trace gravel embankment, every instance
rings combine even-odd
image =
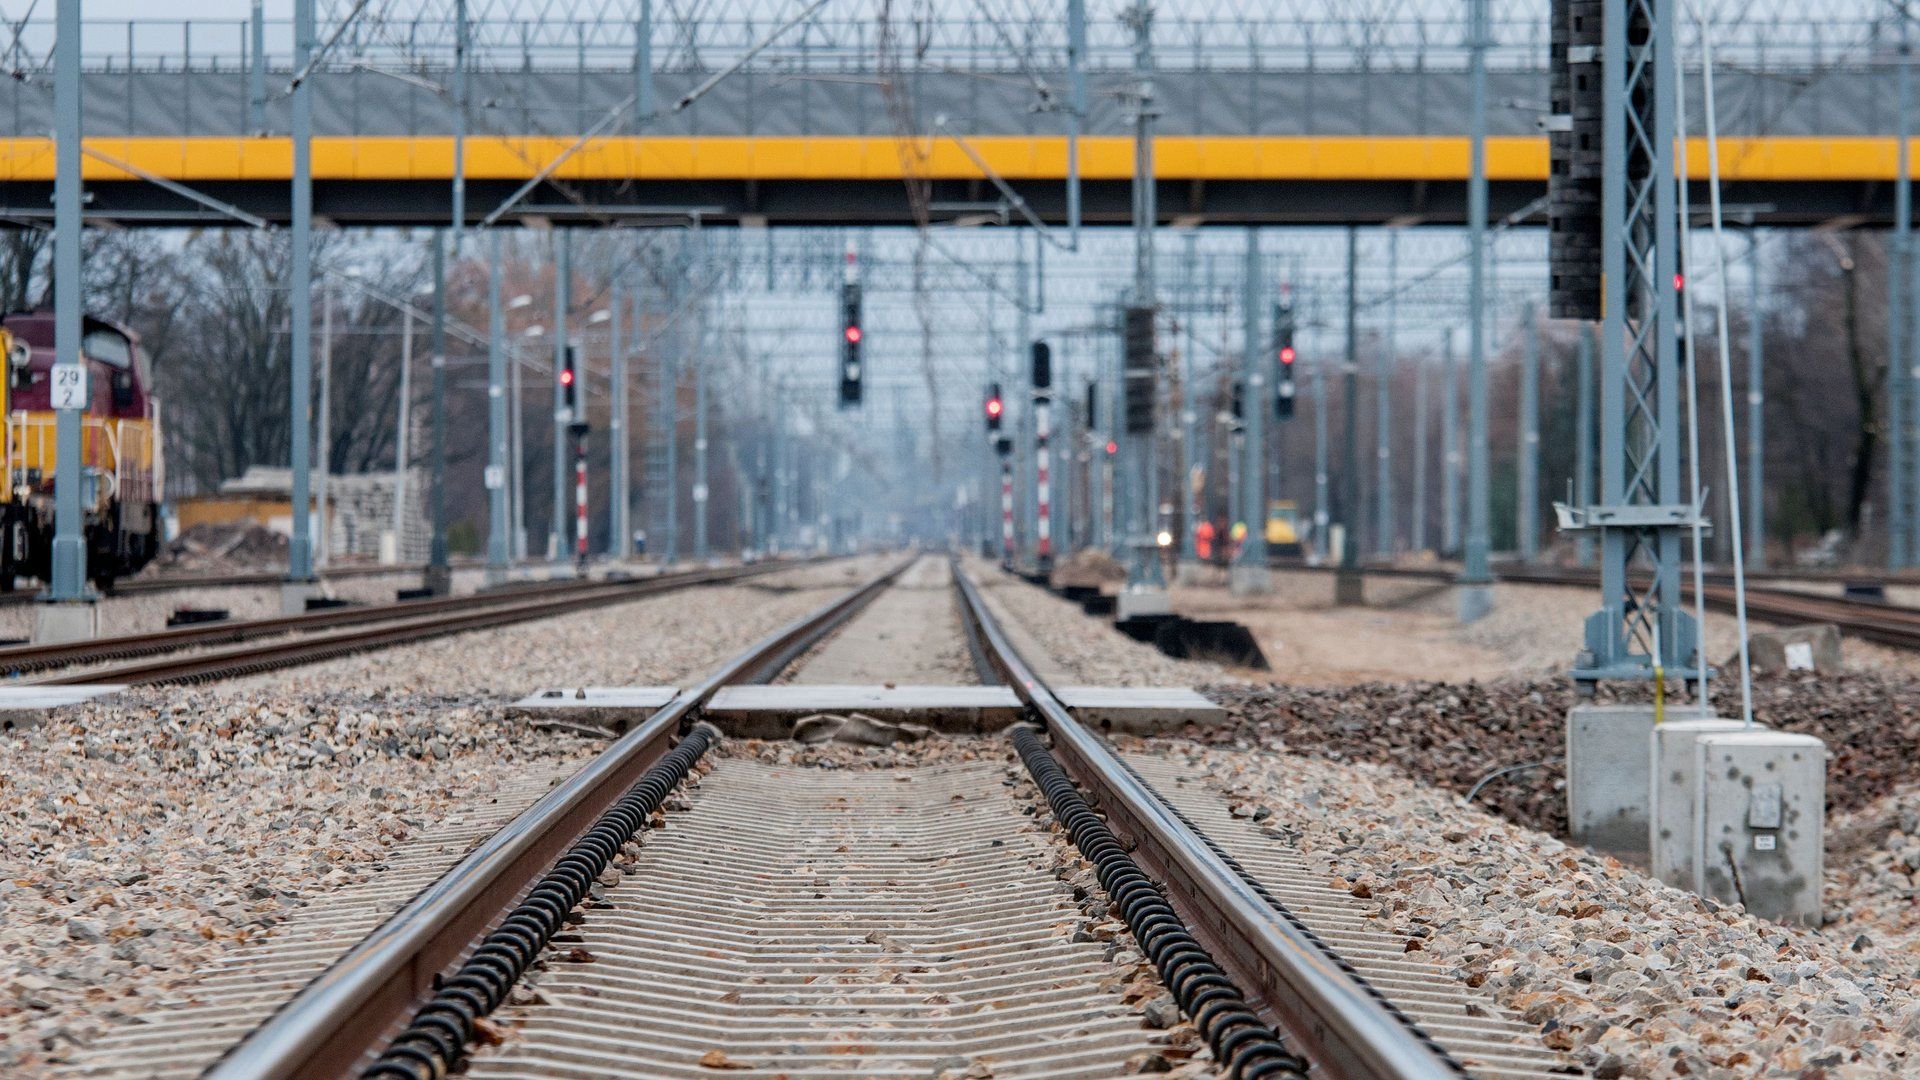
[[[5,738],[9,767],[0,777],[0,810],[10,821],[0,840],[0,1070],[11,1076],[35,1076],[102,1031],[190,980],[195,970],[240,943],[256,939],[318,892],[365,879],[373,862],[455,806],[487,799],[506,776],[587,754],[585,742],[529,730],[489,709],[428,698],[345,692],[324,697],[157,688],[65,711],[55,720]]]
[[[1233,680],[1234,676],[1215,664],[1172,659],[1148,644],[1139,642],[1114,629],[1110,620],[1086,615],[1077,605],[1010,575],[984,560],[968,559],[966,568],[1018,652],[1048,681],[1056,685],[1151,686],[1195,686]]]
[[[862,565],[836,564],[790,571],[758,585],[716,587],[551,621],[542,637],[523,625],[349,659],[245,685],[137,690],[62,712],[46,724],[0,738],[9,766],[0,776],[0,812],[11,824],[0,839],[0,1073],[40,1076],[79,1045],[191,980],[196,969],[278,924],[308,896],[364,878],[395,846],[455,808],[486,801],[505,778],[583,758],[590,744],[504,719],[498,702],[549,681],[673,683],[695,674],[867,575]]]
[[[1378,904],[1378,916],[1409,939],[1409,949],[1427,952],[1539,1029],[1548,1045],[1582,1054],[1596,1078],[1786,1076],[1824,1078],[1911,1075],[1920,1061],[1920,999],[1915,999],[1912,963],[1808,930],[1780,926],[1662,885],[1618,863],[1476,810],[1388,769],[1271,753],[1197,749],[1188,744],[1154,743],[1150,749],[1191,759],[1211,773],[1241,815],[1261,817],[1272,834],[1295,845],[1337,885]]]
[[[700,672],[790,621],[808,613],[878,573],[878,562],[862,559],[791,570],[728,585],[705,586],[531,622],[472,632],[271,673],[233,685],[316,692],[343,685],[413,692],[514,698],[554,685],[649,685],[680,675]]]
[[[1893,793],[1852,812],[1835,815],[1827,824],[1827,854],[1828,879],[1825,893],[1828,923],[1823,929],[1829,937],[1859,951],[1903,955],[1910,964],[1920,963],[1920,874],[1920,784],[1909,783]]]
[[[922,557],[839,631],[812,650],[794,666],[787,681],[797,684],[826,685],[965,685],[977,682],[960,619],[946,559]]]
[[[1336,760],[1393,765],[1414,778],[1463,794],[1490,771],[1509,765],[1545,761],[1545,766],[1489,784],[1478,801],[1523,825],[1558,834],[1565,832],[1563,776],[1565,714],[1574,702],[1572,686],[1564,678],[1470,683],[1376,683],[1336,688],[1213,684],[1205,692],[1228,708],[1234,723],[1209,735],[1218,741],[1291,751]],[[1903,706],[1920,695],[1920,678],[1886,673],[1855,673],[1825,678],[1802,674],[1755,679],[1755,719],[1772,727],[1816,735],[1827,741],[1830,755],[1827,790],[1830,812],[1852,811],[1884,797],[1912,779],[1913,748],[1920,743],[1920,716]],[[1724,677],[1713,687],[1722,715],[1737,715],[1736,688]],[[1645,689],[1602,686],[1602,700]]]

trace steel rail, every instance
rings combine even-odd
[[[1458,1080],[1464,1071],[1422,1032],[1394,1014],[1371,988],[1344,968],[1319,944],[1282,916],[1195,831],[1114,755],[1102,740],[1074,718],[1013,647],[974,584],[955,561],[952,572],[971,626],[981,635],[989,658],[1020,698],[1044,724],[1055,753],[1120,835],[1135,845],[1134,855],[1160,880],[1186,923],[1245,990],[1249,991],[1318,1068],[1334,1076],[1391,1080]]]
[[[220,574],[200,574],[160,575],[117,580],[103,591],[104,597],[191,590],[199,588],[224,588],[280,585],[285,581],[284,571],[243,571]],[[374,576],[419,574],[422,568],[417,565],[393,565],[389,566],[355,566],[331,568],[321,575],[322,581]],[[35,603],[38,598],[36,589],[18,589],[0,593],[0,606]]]
[[[210,1080],[317,1080],[351,1074],[367,1064],[431,994],[438,977],[461,960],[472,947],[586,829],[667,752],[704,703],[722,686],[763,677],[766,658],[809,647],[852,617],[911,565],[912,559],[779,629],[687,688],[500,829],[298,993],[203,1074]]]
[[[301,635],[210,652],[170,656],[109,667],[59,673],[37,679],[21,680],[15,685],[55,685],[73,683],[140,685],[191,682],[233,677],[326,660],[378,648],[412,643],[469,631],[497,627],[657,596],[685,588],[734,581],[751,574],[718,571],[647,582],[652,588],[604,588],[569,590],[560,597],[513,598],[520,601],[379,622],[375,625]],[[770,573],[775,568],[763,566],[753,573]]]
[[[1768,621],[1830,622],[1860,637],[1903,649],[1920,649],[1920,607],[1823,595],[1782,588],[1748,588],[1747,609],[1752,617]],[[1597,586],[1597,576],[1591,571],[1575,568],[1509,566],[1492,570],[1495,579],[1505,583],[1576,587]],[[1448,582],[1458,575],[1450,569],[1364,566],[1362,572],[1369,575]],[[1705,602],[1716,611],[1733,611],[1736,601],[1732,585],[1717,582],[1710,574],[1705,589]],[[1332,568],[1289,564],[1284,570],[1327,571]],[[1682,596],[1692,596],[1692,582],[1682,582]],[[1789,575],[1775,580],[1796,580]],[[1807,578],[1813,582],[1828,578]]]
[[[666,588],[731,580],[794,565],[767,563],[749,566],[694,570],[630,580],[568,580],[465,595],[341,607],[251,620],[195,624],[155,631],[55,644],[34,644],[0,647],[0,674],[13,675],[59,667],[172,652],[187,648],[248,641],[260,638],[469,611],[490,610],[537,599],[605,592],[641,597]]]

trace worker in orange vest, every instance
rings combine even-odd
[[[1196,527],[1195,534],[1195,549],[1198,559],[1202,561],[1212,561],[1215,536],[1215,528],[1211,521],[1203,519]]]

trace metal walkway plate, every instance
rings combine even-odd
[[[619,734],[668,703],[678,692],[678,688],[663,686],[641,686],[637,687],[575,687],[547,688],[513,702],[506,710],[507,717],[603,728]]]
[[[880,720],[923,724],[948,733],[992,732],[1018,720],[1023,712],[1013,689],[1002,686],[945,686],[791,685],[729,686],[717,691],[703,715],[730,735],[759,738],[785,738],[795,720],[811,715],[862,713]],[[1225,720],[1225,710],[1189,688],[1066,687],[1057,691],[1060,701],[1087,723],[1106,729],[1146,734],[1175,730],[1187,724],[1215,724]]]
[[[730,686],[721,688],[707,705],[703,716],[730,735],[757,738],[785,738],[795,720],[811,715],[860,713],[882,720],[923,724],[948,733],[976,733],[1000,729],[1021,718],[1021,704],[1011,689],[1001,686],[939,686],[805,685]]]
[[[1116,730],[1145,735],[1174,731],[1188,724],[1204,726],[1222,724],[1227,716],[1225,709],[1190,688],[1140,688],[1093,686],[1066,686],[1055,690],[1057,698],[1082,722],[1104,730]]]

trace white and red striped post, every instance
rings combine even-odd
[[[1001,497],[1002,519],[1003,565],[1011,570],[1015,559],[1014,495],[1013,473],[1010,455],[1002,453],[1000,457],[1001,463]]]
[[[575,456],[576,556],[578,567],[584,572],[588,561],[588,504],[586,443],[584,435],[575,435]]]
[[[1034,400],[1035,407],[1037,516],[1036,527],[1036,549],[1039,574],[1050,573],[1052,555],[1051,536],[1050,436],[1050,396],[1037,394]]]

